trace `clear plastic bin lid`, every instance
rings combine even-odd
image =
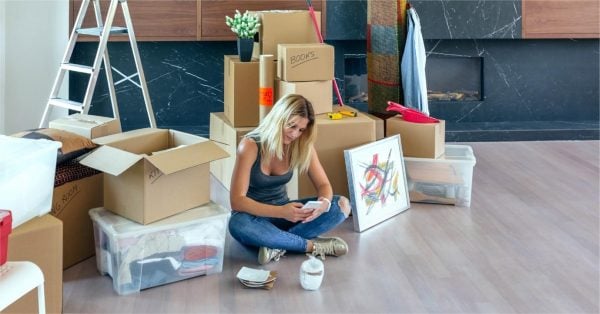
[[[412,161],[425,162],[432,162],[437,163],[442,162],[449,161],[468,164],[475,165],[476,159],[472,150],[471,146],[465,145],[451,145],[445,144],[445,151],[443,155],[437,158],[426,158],[408,157],[404,157],[404,160]]]
[[[92,220],[101,225],[104,231],[113,235],[118,235],[122,236],[132,233],[132,234],[147,233],[170,229],[198,223],[202,219],[221,217],[230,213],[227,209],[215,203],[211,202],[205,205],[187,210],[183,212],[147,225],[143,225],[115,214],[103,208],[94,208],[89,211]]]

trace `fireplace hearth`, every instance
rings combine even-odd
[[[478,101],[482,99],[482,71],[483,57],[446,56],[430,55],[427,59],[426,72],[429,101]]]

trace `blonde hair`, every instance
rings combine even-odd
[[[305,97],[295,94],[287,94],[276,102],[272,109],[254,130],[244,136],[248,138],[252,138],[256,140],[262,155],[262,161],[267,162],[273,158],[283,159],[284,154],[283,133],[288,123],[293,117],[297,116],[309,119],[306,128],[298,138],[291,143],[287,150],[291,168],[296,168],[301,172],[306,172],[310,164],[310,160],[312,153],[313,145],[316,139],[316,130],[314,127],[315,117],[312,105]]]

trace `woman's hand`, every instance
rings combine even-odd
[[[283,218],[289,221],[293,222],[304,221],[313,213],[313,209],[303,209],[303,204],[298,202],[290,202],[282,206],[284,216]]]
[[[318,199],[322,201],[322,203],[320,207],[319,208],[311,209],[310,215],[303,220],[303,223],[306,223],[311,221],[315,219],[321,215],[323,213],[328,211],[330,206],[329,207],[329,203],[327,201],[323,201],[320,199]]]

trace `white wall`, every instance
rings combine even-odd
[[[0,129],[0,133],[9,134],[26,129],[37,128],[42,116],[43,112],[68,41],[68,0],[0,0]],[[67,97],[68,83],[66,79],[61,91],[61,97]],[[53,109],[54,116],[65,115],[65,110]]]
[[[5,134],[5,70],[5,35],[6,23],[5,14],[6,0],[0,0],[0,134]]]

